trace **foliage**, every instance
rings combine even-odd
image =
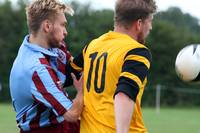
[[[68,42],[70,51],[74,54],[80,52],[80,50],[92,40],[92,39],[97,38],[97,37],[111,29],[112,29],[113,17],[113,12],[109,10],[98,10],[96,11],[91,9],[89,5],[82,6],[75,2],[72,2],[71,4],[75,11],[75,15],[72,17],[68,17],[69,26],[68,27],[68,31],[69,35],[67,37],[66,41]]]
[[[196,43],[200,43],[200,31],[199,20],[193,17],[189,14],[184,14],[180,9],[175,7],[171,7],[166,11],[158,12],[154,18],[153,29],[146,43],[149,48],[151,49],[153,60],[149,77],[149,81],[148,88],[155,88],[155,84],[161,84],[173,89],[175,86],[182,87],[193,88],[197,88],[197,85],[191,85],[181,82],[177,77],[175,72],[174,65],[175,59],[177,54],[180,49],[189,44]],[[0,54],[1,52],[0,61],[0,75],[2,82],[3,86],[3,90],[0,94],[0,101],[8,101],[10,100],[8,83],[9,79],[9,75],[11,67],[24,36],[28,33],[26,21],[25,8],[26,3],[25,0],[19,0],[17,7],[12,7],[11,3],[8,0],[0,4]],[[90,6],[90,4],[82,5],[76,2],[71,3],[75,11],[75,15],[72,17],[67,15],[68,25],[67,29],[68,31],[68,35],[66,39],[67,44],[69,49],[74,56],[81,51],[84,46],[88,44],[91,40],[110,30],[113,30],[113,11],[108,9],[100,10],[93,10]],[[175,101],[174,97],[176,97],[180,94],[178,92],[170,91],[161,97],[167,100],[168,99]],[[145,93],[146,101],[144,99],[145,105],[152,105],[154,93]],[[75,92],[76,91],[70,90],[74,95]],[[200,97],[196,103],[200,103]],[[195,102],[191,101],[192,106]],[[163,103],[169,105],[172,103]],[[184,102],[181,104],[184,105]]]
[[[16,57],[17,51],[18,50],[23,38],[22,38],[27,32],[25,17],[25,13],[24,9],[25,5],[22,0],[20,1],[19,2],[19,8],[17,9],[12,8],[11,2],[10,1],[6,1],[0,5],[0,31],[0,54],[1,52],[0,61],[0,75],[2,80],[2,84],[3,88],[2,92],[0,92],[0,100],[8,100],[9,98],[8,84],[9,78],[9,73],[13,62],[15,57]]]

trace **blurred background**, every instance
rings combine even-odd
[[[151,49],[153,60],[147,87],[144,93],[142,102],[144,121],[150,133],[200,133],[200,84],[183,83],[183,82],[179,80],[175,72],[174,65],[177,53],[181,49],[185,46],[191,44],[200,44],[200,12],[198,1],[192,0],[170,0],[166,1],[162,0],[156,0],[158,7],[158,11],[154,17],[153,28],[147,40],[146,45]],[[13,0],[12,2],[8,0],[0,0],[0,71],[0,133],[12,133],[19,132],[15,120],[15,113],[12,108],[11,100],[9,90],[9,73],[20,46],[24,37],[28,33],[26,21],[25,8],[28,1],[26,0]],[[68,33],[66,40],[69,49],[74,56],[81,51],[81,49],[93,39],[112,29],[113,31],[113,12],[115,0],[83,0],[77,1],[71,0],[66,2],[72,5],[75,11],[75,15],[73,17],[67,16],[69,24],[67,27]],[[76,93],[73,88],[67,88],[68,93],[73,97]]]

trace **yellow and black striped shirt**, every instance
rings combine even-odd
[[[111,31],[94,40],[84,49],[82,54],[75,58],[73,62],[71,62],[71,66],[78,71],[84,70],[84,107],[81,119],[81,133],[115,133],[114,107],[114,103],[113,96],[117,94],[118,92],[122,92],[129,96],[133,100],[135,101],[134,113],[132,119],[130,127],[130,133],[146,133],[147,131],[145,127],[142,119],[142,115],[140,105],[142,96],[147,80],[147,76],[150,66],[151,59],[151,55],[148,49],[143,45],[134,40],[127,35]]]

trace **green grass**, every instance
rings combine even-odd
[[[3,133],[17,133],[19,132],[16,122],[15,117],[15,113],[11,105],[12,104],[0,104],[0,132]]]
[[[149,133],[200,133],[200,108],[190,108],[186,109],[178,108],[171,108],[161,109],[159,114],[156,113],[155,109],[144,108],[146,109],[143,110],[143,115],[146,127],[148,128]]]
[[[178,108],[171,108],[161,109],[159,114],[156,114],[156,112],[154,108],[144,108],[143,111],[143,115],[146,127],[148,128],[149,132],[150,133],[200,133],[200,108],[190,108],[186,109]],[[19,132],[19,131],[16,125],[15,117],[15,113],[13,110],[12,106],[9,104],[0,104],[0,132],[3,133],[15,133]]]

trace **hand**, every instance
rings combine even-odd
[[[76,77],[72,72],[71,74],[73,81],[74,86],[78,92],[82,92],[83,90],[83,76],[82,74],[80,78],[78,81]]]

